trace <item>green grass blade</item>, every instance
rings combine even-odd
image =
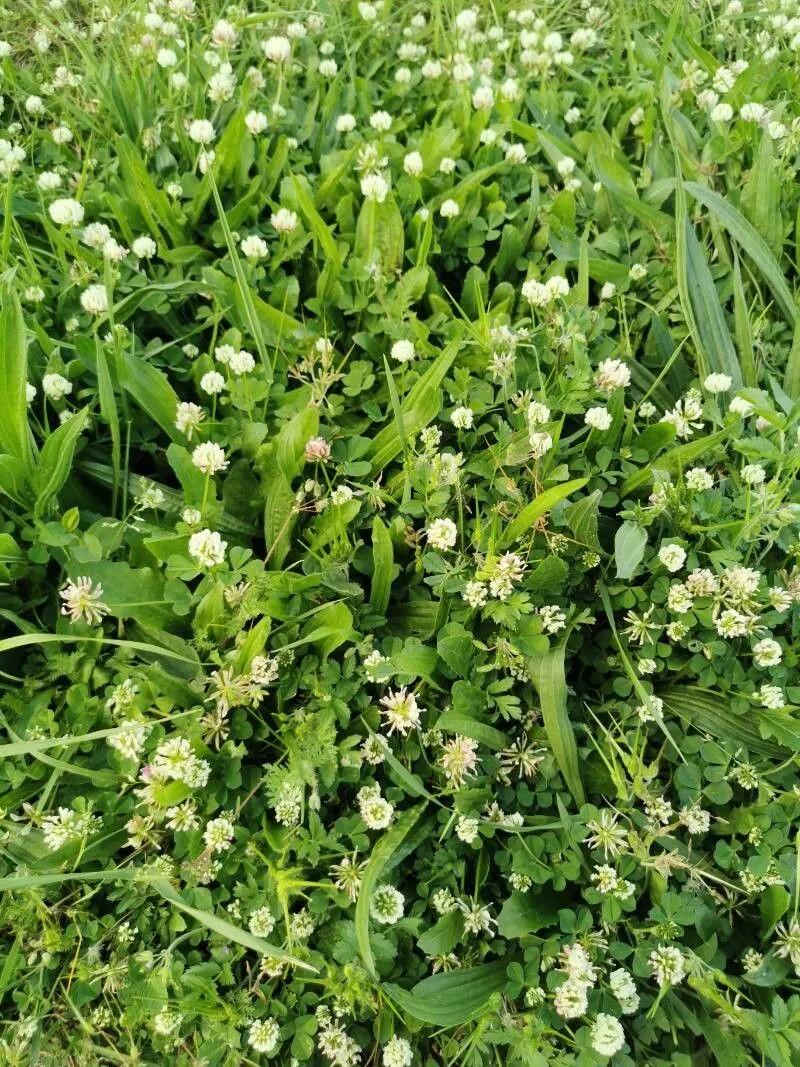
[[[527,505],[523,509],[505,529],[498,543],[498,548],[505,548],[531,532],[536,522],[551,510],[558,503],[573,493],[583,488],[588,482],[588,478],[578,478],[546,490],[538,495]]]
[[[794,324],[797,317],[795,299],[782,270],[770,247],[759,233],[744,216],[728,201],[712,190],[696,182],[685,182],[684,186],[687,192],[707,208],[724,227],[758,268],[790,323]]]
[[[3,296],[0,314],[0,395],[2,399],[2,416],[0,420],[0,451],[10,455],[22,463],[24,470],[31,472],[33,464],[33,445],[28,423],[26,391],[27,379],[27,350],[23,317],[19,301],[15,293],[10,291]]]
[[[40,454],[35,471],[34,482],[37,494],[34,512],[37,517],[42,516],[63,487],[69,476],[79,438],[88,423],[88,409],[84,408],[58,427],[47,439]]]
[[[387,526],[377,514],[373,520],[372,531],[372,545],[373,567],[369,604],[371,608],[380,614],[385,614],[389,603],[394,565],[393,544]]]
[[[262,363],[267,389],[267,395],[264,401],[264,409],[268,404],[270,391],[274,378],[274,368],[269,358],[265,341],[250,290],[220,196],[218,188],[213,176],[213,171],[209,170],[208,175],[218,216],[223,232],[229,256],[233,265],[237,287],[247,322],[247,328],[255,344]]]
[[[304,970],[317,973],[317,968],[307,962],[296,957],[282,949],[212,913],[191,906],[164,878],[154,880],[152,884],[165,900],[197,921],[226,942],[232,941],[256,952],[263,957],[275,957]]]
[[[506,961],[500,960],[470,968],[466,968],[435,974],[421,981],[408,991],[393,983],[386,983],[383,987],[391,999],[413,1018],[440,1027],[448,1028],[462,1025],[479,1016],[484,1012],[491,997],[501,992],[507,983]]]
[[[108,425],[112,443],[111,453],[114,482],[113,491],[112,513],[116,512],[116,502],[121,484],[121,435],[119,415],[114,389],[106,355],[102,343],[97,339],[96,344],[96,358],[98,385],[98,396],[101,415]]]
[[[581,778],[576,739],[567,708],[567,690],[565,674],[565,643],[551,648],[542,655],[526,657],[532,682],[538,693],[547,738],[562,775],[575,803],[579,806],[585,803],[585,794]]]
[[[784,228],[781,212],[781,175],[779,166],[774,157],[771,137],[768,131],[763,130],[752,168],[743,188],[741,200],[744,213],[775,256],[780,256],[782,250],[784,235]]]
[[[195,661],[165,648],[159,646],[141,642],[103,637],[86,636],[67,634],[26,633],[0,640],[0,653],[31,645],[66,642],[79,642],[105,644],[146,652],[160,656],[167,656],[190,664],[196,667]]]
[[[371,460],[373,474],[380,473],[403,449],[403,435],[407,439],[414,436],[436,417],[440,407],[438,390],[444,378],[462,347],[462,342],[459,336],[446,346],[409,392],[400,405],[400,415],[375,435],[365,456]]]
[[[393,855],[419,818],[426,805],[422,803],[403,812],[374,847],[363,875],[355,913],[355,929],[356,943],[364,965],[372,976],[376,977],[376,968],[369,937],[369,911],[372,894],[378,883],[380,877]]]
[[[665,708],[698,732],[705,733],[736,746],[744,746],[751,755],[778,759],[785,758],[787,750],[778,745],[763,738],[757,724],[762,713],[732,714],[728,700],[716,693],[700,687],[687,685],[674,685],[659,691],[659,695],[664,702]]]

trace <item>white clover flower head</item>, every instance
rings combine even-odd
[[[594,378],[595,384],[601,392],[610,393],[619,388],[625,388],[630,384],[631,378],[630,366],[620,360],[611,358],[602,361],[599,365]]]
[[[533,307],[542,308],[548,306],[552,301],[552,296],[546,285],[535,279],[528,279],[522,286],[521,290],[523,298],[527,300]]]
[[[197,509],[188,507],[183,509],[181,516],[183,522],[190,526],[198,526],[202,520],[202,513]]]
[[[255,367],[255,356],[243,349],[238,350],[234,350],[227,360],[227,365],[232,374],[236,376],[241,376],[252,372]]]
[[[637,1010],[639,1005],[639,998],[633,978],[628,971],[623,968],[618,968],[609,973],[609,983],[612,992],[618,1001],[624,1015],[634,1014]]]
[[[754,410],[754,406],[749,401],[742,397],[736,396],[730,402],[728,410],[732,413],[742,418],[746,418],[753,414]]]
[[[252,262],[256,262],[267,257],[269,253],[268,245],[264,239],[257,235],[249,235],[241,240],[240,245],[240,249],[245,258]]]
[[[701,835],[709,831],[711,820],[710,813],[706,811],[696,804],[689,806],[684,806],[679,813],[679,821],[687,830],[690,835]]]
[[[732,387],[732,377],[723,373],[712,373],[707,376],[703,383],[704,388],[710,393],[715,394],[727,392]]]
[[[256,136],[264,132],[268,128],[269,122],[268,117],[262,112],[251,110],[245,115],[245,124],[248,131],[251,135]]]
[[[763,683],[758,692],[758,697],[763,707],[773,710],[777,710],[785,706],[785,698],[782,689],[778,686]]]
[[[591,428],[600,431],[606,431],[611,427],[613,420],[612,416],[606,407],[597,407],[589,408],[584,416],[584,422]]]
[[[102,252],[105,259],[115,263],[122,262],[127,256],[130,250],[118,242],[112,237],[107,240],[103,245]]]
[[[83,309],[88,313],[97,316],[104,314],[108,311],[108,295],[105,285],[97,283],[89,286],[81,293],[80,302]]]
[[[392,122],[392,118],[390,114],[383,110],[378,110],[370,115],[369,119],[369,123],[372,129],[378,132],[386,132],[391,128]]]
[[[176,411],[175,425],[178,430],[186,435],[187,439],[191,440],[194,433],[200,426],[205,417],[205,412],[200,406],[192,402],[180,402]]]
[[[405,1038],[394,1036],[383,1046],[382,1055],[382,1063],[383,1067],[410,1067],[413,1057],[412,1049],[410,1044]]]
[[[389,185],[385,178],[379,174],[370,173],[365,175],[360,182],[361,191],[366,200],[383,204],[389,192]]]
[[[84,216],[84,208],[78,201],[71,198],[61,198],[52,202],[49,206],[48,212],[51,218],[57,225],[66,226],[77,226],[82,223]]]
[[[91,625],[98,625],[110,609],[102,600],[103,592],[102,585],[85,576],[81,576],[69,581],[58,593],[64,602],[61,614],[68,615],[72,623],[83,621]]]
[[[269,937],[275,926],[275,920],[270,909],[269,905],[263,905],[252,912],[248,921],[248,927],[252,933],[256,936],[264,938]]]
[[[456,545],[458,530],[455,523],[450,518],[439,518],[428,524],[425,531],[427,542],[429,546],[440,551],[446,551],[451,549]]]
[[[230,818],[222,816],[211,820],[207,823],[203,834],[203,838],[207,848],[213,853],[228,851],[232,845],[235,828],[234,824]]]
[[[405,155],[403,162],[403,168],[406,174],[414,178],[418,177],[422,174],[424,166],[423,157],[419,151],[413,151]]]
[[[284,235],[291,233],[296,229],[299,221],[296,212],[282,206],[278,211],[272,214],[270,220],[273,227],[279,234]]]
[[[460,213],[460,209],[459,205],[455,200],[448,198],[443,201],[439,209],[441,217],[445,219],[451,219],[457,217]]]
[[[394,814],[394,807],[375,790],[361,790],[359,796],[359,808],[361,816],[368,829],[375,830],[384,829],[390,825]]]
[[[191,535],[188,545],[189,554],[195,563],[202,568],[209,569],[223,563],[225,558],[225,551],[228,543],[222,539],[219,533],[206,528]]]
[[[149,259],[156,255],[157,247],[155,241],[150,237],[145,235],[137,238],[132,242],[131,250],[136,257],[140,259]]]
[[[228,465],[224,450],[217,443],[209,441],[197,445],[192,453],[192,464],[204,474],[211,476],[227,469]]]
[[[209,371],[200,378],[200,387],[202,391],[210,395],[216,395],[221,393],[225,387],[225,378],[219,372],[213,371]]]
[[[390,735],[396,731],[404,736],[414,729],[419,727],[421,714],[426,710],[418,705],[415,694],[403,687],[398,690],[389,692],[380,700],[381,714],[385,717]]]
[[[324,462],[331,457],[331,448],[329,443],[324,437],[316,436],[309,439],[305,445],[304,454],[305,462]]]
[[[451,416],[451,421],[454,427],[461,430],[472,428],[474,421],[474,413],[471,408],[464,406],[460,406],[454,410]]]
[[[42,387],[45,394],[50,400],[58,400],[72,393],[74,384],[65,377],[58,373],[48,373],[43,376],[42,381]]]
[[[727,123],[732,120],[734,113],[732,106],[728,103],[723,101],[714,106],[710,113],[710,117],[713,121],[721,123]]]
[[[766,472],[763,466],[755,463],[746,465],[742,468],[741,475],[743,480],[750,486],[756,486],[764,483],[766,479]]]
[[[529,442],[533,459],[540,459],[550,451],[553,445],[553,441],[552,437],[548,432],[533,432],[529,434]]]
[[[333,489],[330,496],[331,504],[337,507],[341,507],[353,500],[356,494],[352,488],[345,484],[341,484]]]
[[[337,132],[342,133],[352,132],[356,126],[356,121],[355,116],[350,113],[345,113],[337,117],[335,128]]]
[[[384,925],[394,925],[403,917],[405,898],[403,894],[395,888],[386,884],[377,886],[374,891],[370,903],[370,914],[377,923]]]
[[[651,952],[648,960],[652,974],[659,986],[676,985],[682,981],[686,973],[685,959],[681,951],[676,946],[660,945]]]
[[[60,188],[63,183],[61,175],[54,171],[44,171],[37,177],[37,186],[44,192],[50,192]]]
[[[622,1049],[625,1043],[625,1036],[623,1028],[618,1019],[608,1013],[599,1013],[591,1029],[591,1039],[592,1047],[598,1054],[609,1057],[613,1056]]]
[[[202,146],[210,144],[214,140],[215,134],[214,128],[211,121],[204,119],[194,119],[189,124],[187,131],[189,138],[195,143]]]
[[[589,987],[584,982],[568,977],[556,991],[553,1002],[556,1012],[564,1019],[580,1018],[588,1009],[588,998],[587,994]]]
[[[675,573],[683,567],[687,555],[685,550],[682,546],[672,543],[667,544],[662,544],[658,552],[658,558],[668,571]]]
[[[697,467],[687,470],[685,476],[685,482],[688,488],[695,491],[701,491],[713,488],[714,484],[714,479],[712,474],[704,467]]]
[[[766,108],[761,104],[757,102],[746,102],[740,109],[740,117],[744,122],[762,123],[768,113]]]
[[[461,786],[466,778],[477,773],[477,767],[480,760],[477,754],[478,745],[476,741],[461,735],[457,735],[442,745],[442,751],[439,761],[447,779],[457,788]]]
[[[415,347],[412,341],[407,339],[401,339],[393,343],[391,350],[391,357],[399,363],[404,364],[412,362],[416,355]]]
[[[479,86],[474,92],[472,96],[472,101],[473,107],[477,110],[490,110],[494,105],[494,93],[491,86]]]
[[[262,50],[266,59],[273,64],[284,63],[290,59],[292,46],[291,41],[288,37],[278,35],[270,37],[266,40],[262,42]]]
[[[757,666],[764,668],[777,666],[781,662],[783,655],[783,651],[781,645],[774,638],[761,638],[753,647],[753,658]]]
[[[527,412],[527,420],[529,427],[533,427],[547,423],[550,419],[550,409],[543,403],[536,401],[532,401],[529,405]]]

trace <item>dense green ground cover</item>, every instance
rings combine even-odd
[[[0,34],[0,689],[0,1063],[11,1065],[319,1065],[572,1067],[800,1065],[800,825],[798,680],[800,344],[797,307],[800,18],[790,2],[424,5],[404,2],[222,5],[191,0],[86,3],[7,4]]]

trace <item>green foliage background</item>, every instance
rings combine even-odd
[[[0,424],[0,1063],[36,1065],[326,1063],[445,1065],[787,1065],[800,1063],[797,676],[800,363],[797,303],[800,22],[786,3],[475,5],[317,4],[124,3],[93,7],[69,2],[7,6],[1,45]],[[587,959],[586,1007],[568,1018],[558,1005],[574,944]],[[224,541],[220,562],[204,567],[191,539],[206,528]],[[376,902],[387,884],[402,893],[402,919],[387,923]],[[194,449],[212,441],[224,451],[225,469],[205,475]],[[625,1011],[610,975],[623,967],[633,978],[637,1005]],[[666,946],[679,952],[680,968],[663,982],[653,958]],[[597,1036],[609,1014],[623,1025],[611,1054]],[[534,283],[556,278],[566,290],[537,307]],[[218,355],[250,352],[254,369],[237,375]],[[187,402],[203,409],[195,431],[178,414]],[[98,611],[73,610],[83,580]],[[382,798],[386,821],[364,816],[368,799]],[[381,176],[384,195],[370,200],[368,176]],[[213,137],[200,146],[197,119],[211,122]],[[208,393],[209,373],[222,372],[222,392]]]

